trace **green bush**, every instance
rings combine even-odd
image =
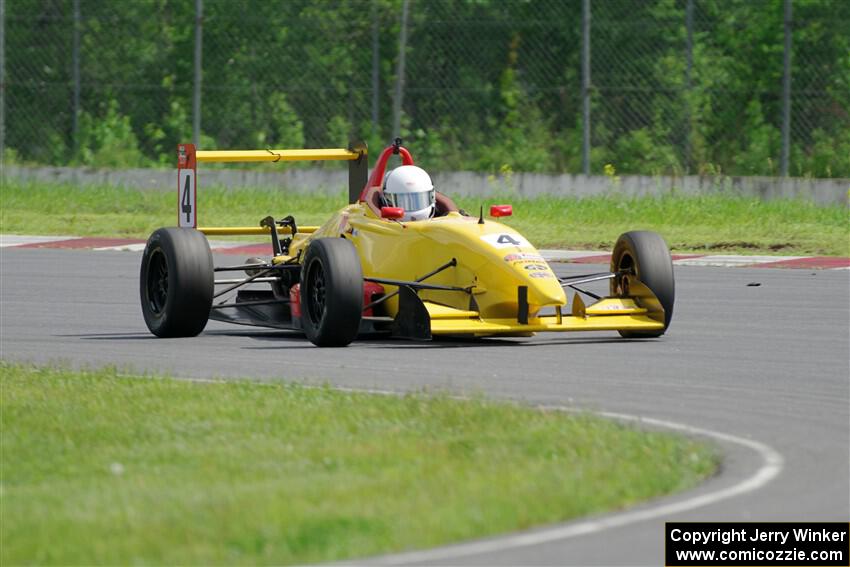
[[[741,142],[740,150],[733,157],[734,170],[729,173],[741,175],[775,175],[779,174],[777,159],[780,152],[781,142],[779,129],[765,122],[762,107],[758,100],[752,100],[747,107],[745,121],[741,128],[747,137]]]
[[[664,174],[680,174],[682,170],[674,148],[664,141],[656,138],[644,127],[630,132],[616,141],[613,154],[615,162],[622,173],[659,175]]]
[[[271,130],[269,137],[264,136],[262,141],[276,147],[287,148],[303,148],[305,143],[304,125],[294,108],[290,105],[284,93],[276,93],[270,97],[269,103],[271,114],[269,118]]]
[[[96,117],[86,112],[81,113],[79,119],[79,140],[78,147],[71,162],[74,165],[81,165],[101,167],[143,167],[151,165],[151,160],[145,157],[140,149],[137,137],[133,130],[129,117],[120,113],[117,102],[113,99],[102,105],[102,116]]]
[[[850,176],[850,130],[841,130],[835,135],[831,135],[822,129],[818,129],[813,132],[811,145],[805,148],[794,146],[791,160],[794,167],[792,173],[797,176],[818,177]]]

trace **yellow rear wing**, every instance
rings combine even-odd
[[[197,164],[203,162],[235,162],[326,161],[331,160],[348,161],[349,203],[354,203],[367,183],[368,169],[367,147],[365,142],[359,141],[351,144],[348,148],[318,149],[277,149],[255,150],[197,150],[194,144],[181,144],[177,145],[178,163],[178,227],[197,228],[197,197],[198,193],[197,174]],[[269,227],[225,227],[221,228],[199,228],[206,234],[224,235],[243,234],[269,234]]]

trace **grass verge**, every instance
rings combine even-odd
[[[2,509],[0,559],[1,564],[182,564],[307,563],[432,546],[623,507],[652,497],[693,486],[717,468],[713,450],[697,442],[665,433],[642,431],[590,416],[566,414],[483,400],[462,401],[420,394],[398,397],[339,392],[331,389],[239,382],[198,384],[170,379],[121,377],[113,370],[75,372],[0,362],[2,373]]]
[[[610,250],[618,235],[629,230],[646,229],[660,232],[675,251],[850,256],[850,216],[845,206],[819,206],[803,201],[764,201],[730,194],[687,196],[671,194],[655,198],[632,198],[620,196],[602,196],[582,199],[549,197],[523,199],[507,196],[482,199],[462,198],[457,203],[471,212],[477,212],[480,205],[511,201],[516,216],[506,221],[539,247]],[[24,183],[9,179],[3,190],[0,211],[0,232],[26,234],[65,234],[87,236],[119,236],[145,238],[157,227],[175,225],[175,193],[96,186],[87,187]],[[346,196],[302,195],[267,189],[227,189],[212,187],[203,189],[199,203],[199,220],[206,225],[257,225],[260,219],[270,213],[279,218],[292,213],[301,225],[321,224],[345,203]]]

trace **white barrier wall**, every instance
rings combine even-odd
[[[515,173],[504,177],[471,172],[434,173],[433,177],[437,189],[450,195],[470,196],[475,195],[510,194],[526,197],[545,195],[560,195],[581,197],[612,193],[633,196],[658,195],[674,191],[685,194],[692,194],[729,191],[764,199],[797,198],[821,204],[847,204],[850,197],[850,179],[826,179],[759,177],[691,176],[680,177],[623,175],[615,177],[561,174]],[[285,188],[291,191],[337,193],[347,191],[347,170],[318,169],[294,169],[278,172],[226,169],[200,169],[198,177],[198,186],[252,187]],[[103,184],[161,190],[175,190],[177,170],[134,169],[116,170],[87,168],[6,166],[3,173],[4,178],[70,183],[82,185]]]

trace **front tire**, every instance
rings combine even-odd
[[[610,270],[615,273],[625,273],[634,276],[648,287],[658,299],[664,310],[664,329],[656,331],[619,331],[620,335],[627,338],[659,337],[665,333],[672,319],[675,296],[675,290],[672,260],[667,244],[659,234],[649,231],[632,231],[623,234],[619,237],[612,254]],[[621,276],[611,280],[611,296],[622,296]]]
[[[328,238],[312,240],[307,250],[301,273],[301,326],[310,342],[321,347],[339,347],[348,345],[356,338],[360,325],[363,306],[363,280],[362,269],[357,251],[351,242],[343,238]]]
[[[140,274],[140,296],[142,310],[147,327],[156,336],[165,338],[197,336],[204,328],[208,320],[213,298],[214,274],[212,255],[206,237],[196,229],[162,228],[155,231],[148,240],[143,256]]]

